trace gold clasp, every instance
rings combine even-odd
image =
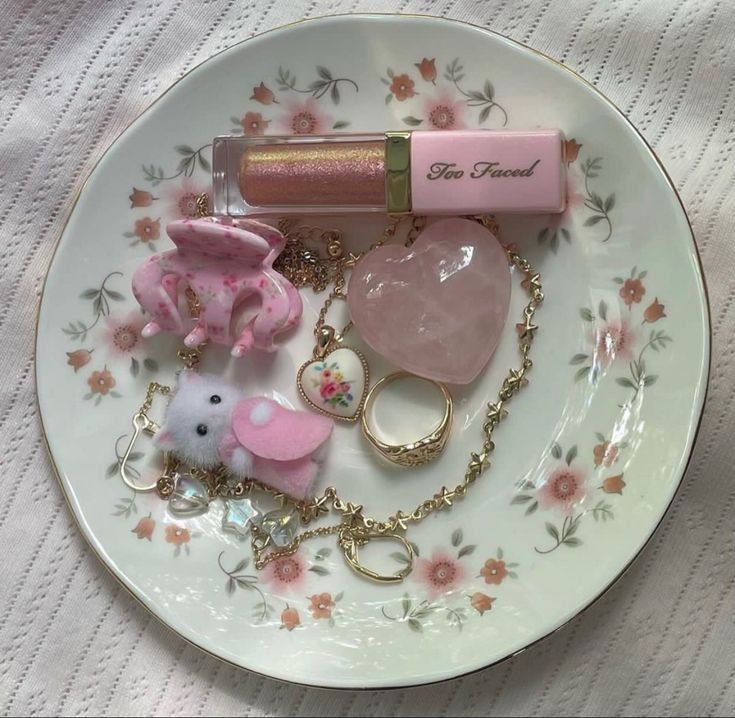
[[[145,412],[142,411],[135,414],[133,421],[134,432],[120,463],[119,471],[122,479],[127,486],[136,491],[142,492],[154,490],[157,486],[157,481],[149,485],[143,486],[139,485],[128,472],[128,461],[134,447],[141,433],[144,432],[152,436],[158,431],[159,426],[148,417]]]
[[[410,543],[402,535],[395,533],[383,533],[367,530],[357,530],[346,527],[339,532],[339,544],[350,567],[356,572],[380,583],[396,583],[400,582],[409,575],[413,567],[414,551]],[[406,553],[407,562],[404,568],[391,575],[380,574],[364,566],[359,560],[359,547],[366,545],[373,539],[393,540],[401,543]]]

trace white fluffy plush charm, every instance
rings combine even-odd
[[[214,376],[202,376],[191,370],[181,371],[177,388],[169,404],[163,425],[153,440],[158,447],[193,465],[210,469],[223,462],[237,477],[256,479],[297,499],[303,499],[310,495],[318,469],[319,450],[332,433],[333,421],[312,413],[291,410],[266,397],[247,397],[232,385]]]

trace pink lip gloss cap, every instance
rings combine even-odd
[[[501,131],[489,130],[442,132],[415,132],[411,138],[411,191],[413,212],[417,214],[469,214],[493,211],[515,213],[559,213],[565,208],[565,169],[563,157],[563,134],[558,130]]]

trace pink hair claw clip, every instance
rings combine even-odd
[[[143,309],[151,318],[142,331],[144,337],[151,337],[163,331],[185,336],[184,342],[187,347],[194,348],[207,341],[231,347],[231,355],[242,358],[251,348],[274,352],[276,335],[295,326],[302,315],[302,303],[299,293],[289,281],[272,268],[273,263],[285,246],[287,240],[280,231],[263,223],[249,219],[229,220],[203,218],[169,223],[166,229],[177,249],[152,256],[134,272],[132,286],[134,295]],[[199,314],[194,327],[179,311],[180,294],[188,288],[195,292],[199,306]],[[258,312],[236,331],[235,313],[254,294],[262,300]]]

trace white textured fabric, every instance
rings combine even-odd
[[[727,715],[735,709],[735,530],[734,513],[735,417],[735,191],[735,4],[721,0],[468,0],[387,2],[276,0],[0,0],[0,337],[0,484],[2,491],[0,518],[0,713],[12,715],[582,715]],[[55,482],[42,440],[34,397],[33,352],[35,317],[42,281],[75,193],[106,147],[151,102],[187,70],[218,51],[253,34],[301,18],[348,11],[427,13],[465,20],[499,31],[560,59],[595,84],[627,114],[658,152],[684,199],[702,255],[711,297],[714,338],[710,392],[700,434],[684,484],[655,538],[625,577],[601,600],[557,634],[505,664],[462,679],[422,689],[387,692],[331,692],[291,687],[232,668],[187,645],[154,619],[110,577],[82,540]]]

